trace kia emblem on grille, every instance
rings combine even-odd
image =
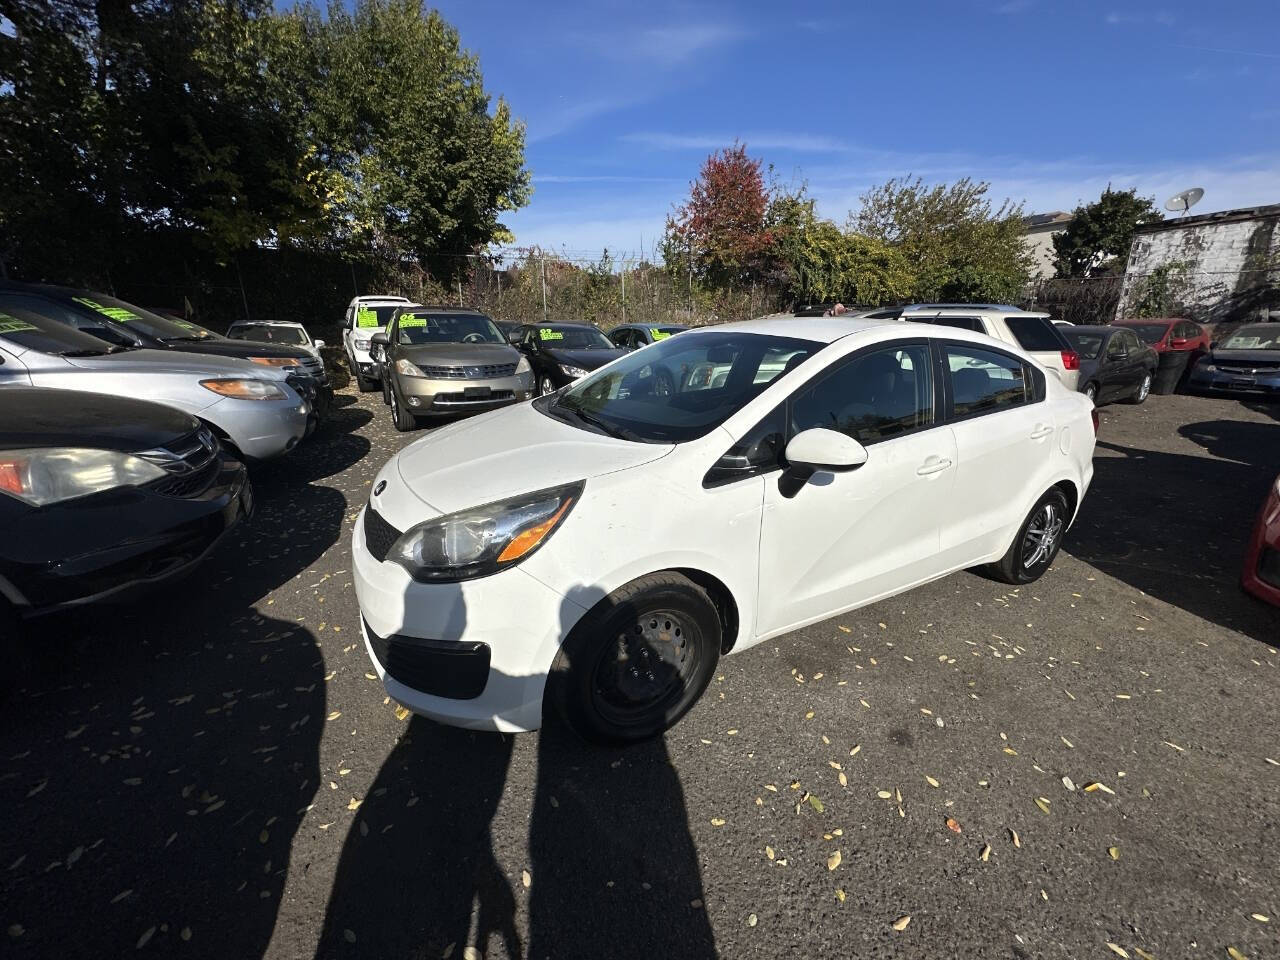
[[[386,487],[386,481],[381,479],[375,486],[373,492],[375,496],[380,495]]]

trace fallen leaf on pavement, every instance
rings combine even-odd
[[[1118,861],[1120,857],[1120,849],[1116,846],[1112,846],[1108,848],[1108,854],[1112,860]]]
[[[989,844],[984,844],[980,853],[980,859],[984,862],[988,862],[991,851],[991,848]]]
[[[953,818],[948,817],[945,821],[946,826],[953,832],[958,834],[962,832],[961,824]]]
[[[1129,953],[1123,948],[1107,940],[1106,945],[1112,952],[1121,957],[1125,958],[1129,958]]]
[[[1021,845],[1019,836],[1016,830],[1010,829],[1009,831],[1011,838],[1011,840],[1015,848],[1020,848]]]
[[[892,925],[894,930],[900,932],[906,929],[912,918],[908,915],[904,915],[895,921]]]
[[[827,861],[827,866],[829,871],[833,871],[840,865],[842,858],[841,852],[838,850],[831,854]]]
[[[1037,797],[1035,800],[1036,805],[1043,813],[1048,814],[1050,813],[1049,801],[1043,797]]]

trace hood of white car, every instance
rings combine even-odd
[[[444,514],[536,490],[616,472],[659,459],[675,448],[671,445],[631,442],[593,433],[547,417],[526,403],[448,425],[403,449],[397,456],[397,469],[406,486],[424,503]]]

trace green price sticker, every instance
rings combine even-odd
[[[671,333],[654,328],[650,328],[649,331],[652,341],[656,342],[670,337]]]
[[[362,328],[371,328],[380,326],[377,315],[374,310],[361,308],[357,311],[356,318],[357,327]]]
[[[0,313],[0,334],[20,332],[24,331],[37,330],[38,328],[27,322],[7,314]]]
[[[107,307],[88,298],[76,297],[74,301],[84,305],[111,319],[125,323],[141,320],[141,317],[126,309]]]
[[[544,341],[559,340],[564,340],[563,332],[545,328],[540,328],[539,333],[540,339]]]
[[[410,328],[423,328],[427,326],[428,318],[414,315],[401,315],[398,320],[398,324],[401,329]]]

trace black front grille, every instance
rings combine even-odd
[[[466,403],[509,402],[515,400],[515,393],[510,390],[493,390],[486,394],[478,396],[469,396],[464,392],[438,392],[432,397],[433,404]]]
[[[395,635],[385,638],[376,635],[365,621],[364,625],[373,653],[388,676],[417,691],[430,695],[460,700],[474,699],[483,693],[490,672],[491,650],[487,644],[479,642],[454,642]]]
[[[421,366],[421,370],[427,378],[438,379],[494,379],[514,376],[517,363],[501,364],[454,366],[437,366],[433,365]]]
[[[163,478],[154,482],[150,488],[155,492],[165,496],[181,498],[191,498],[205,491],[219,472],[222,463],[215,457],[203,467],[191,473]]]
[[[380,562],[385,560],[392,546],[402,533],[386,521],[370,504],[365,510],[364,527],[366,547],[372,556]]]

